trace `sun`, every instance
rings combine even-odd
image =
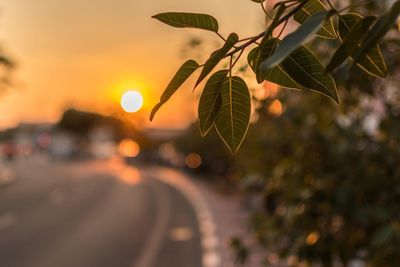
[[[143,97],[141,93],[135,90],[129,90],[124,93],[121,98],[121,106],[123,110],[129,113],[133,113],[138,111],[142,108],[143,104]]]

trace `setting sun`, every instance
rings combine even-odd
[[[121,100],[121,106],[125,112],[132,113],[139,111],[142,108],[143,104],[143,97],[141,93],[135,90],[130,90],[126,92],[125,92],[122,97]]]

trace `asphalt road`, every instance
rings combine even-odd
[[[27,160],[12,164],[10,168],[15,169],[15,180],[11,183],[0,185],[0,267],[7,267],[132,267],[200,267],[202,256],[199,231],[194,210],[186,198],[174,188],[142,174],[140,170],[126,167],[119,162],[103,163],[80,163],[40,162]]]

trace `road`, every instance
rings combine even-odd
[[[194,209],[185,197],[176,189],[151,177],[140,170],[126,166],[119,161],[105,162],[71,163],[26,160],[12,164],[11,168],[15,170],[15,181],[0,186],[0,267],[11,267],[121,267],[200,267],[202,255],[199,229]]]

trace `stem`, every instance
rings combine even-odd
[[[267,30],[262,32],[255,36],[251,38],[245,43],[239,46],[225,56],[226,57],[232,56],[233,55],[238,52],[238,51],[243,50],[249,46],[250,45],[254,43],[261,38],[265,36],[265,35],[268,31],[268,28]],[[277,22],[276,26],[278,26],[284,22],[286,21],[303,7],[309,0],[304,0],[297,6],[293,9],[287,14],[283,17]]]
[[[265,5],[265,4],[267,1],[263,2],[260,2],[263,10],[265,14],[266,14],[269,19],[273,20],[273,18],[266,8]]]
[[[233,64],[232,63],[233,59],[233,55],[231,56],[230,57],[230,64],[229,73],[229,77],[232,77],[232,72]]]
[[[247,41],[253,38],[254,37],[246,37],[248,38],[244,38],[238,41],[238,43],[241,42]]]
[[[244,51],[244,49],[242,49],[239,54],[238,56],[232,64],[231,67],[231,69],[234,67],[239,60],[242,55]]]
[[[288,23],[288,19],[287,22],[286,20],[280,32],[276,38],[279,39],[283,33]]]
[[[226,55],[225,57],[228,57],[233,55],[239,51],[244,49],[250,45],[254,43],[259,39],[265,35],[265,32],[261,32],[261,33],[253,37],[248,41],[242,45],[241,45],[235,49],[231,52]]]
[[[226,39],[218,32],[216,32],[217,35],[225,42],[226,42]]]
[[[330,0],[327,0],[328,5],[330,6],[332,10],[336,10]]]

